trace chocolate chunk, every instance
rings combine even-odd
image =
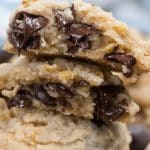
[[[137,124],[132,124],[134,125],[129,125],[129,130],[131,134],[132,138],[132,143],[130,145],[130,150],[144,150],[150,142],[150,129],[144,126],[145,125]]]
[[[72,53],[73,54],[77,52],[79,50],[83,50],[90,49],[91,45],[90,46],[91,43],[87,41],[80,41],[76,43],[73,41],[66,40],[66,42],[65,42],[67,45],[68,49],[68,53]]]
[[[42,85],[38,84],[33,84],[29,86],[29,88],[31,91],[31,95],[35,98],[41,102],[45,105],[50,106],[55,106],[56,104],[55,98],[51,97],[47,92],[46,90]]]
[[[70,19],[65,18],[65,16],[63,16],[63,10],[54,10],[55,17],[57,25],[59,29],[62,29],[65,34],[65,42],[68,48],[68,52],[70,53],[74,53],[78,51],[79,50],[86,50],[91,48],[91,42],[89,38],[91,35],[98,34],[98,30],[96,30],[93,26],[85,24],[86,23],[77,22],[75,19],[75,12],[74,7],[73,5],[70,9],[74,18],[73,20],[68,20]]]
[[[70,91],[72,90],[67,87],[59,83],[52,83],[45,85],[49,88],[48,89],[52,90],[52,91],[57,93],[59,98],[62,99],[71,99],[74,95],[73,91]]]
[[[23,107],[27,107],[31,106],[32,102],[30,101],[32,97],[29,92],[23,89],[20,89],[15,97],[10,100],[7,101],[7,104],[9,109],[13,107],[19,107],[19,108]]]
[[[125,76],[130,77],[132,75],[133,71],[133,67],[134,67],[136,63],[136,59],[131,55],[127,55],[124,53],[113,52],[108,54],[107,54],[103,57],[107,60],[113,62],[119,63],[126,66],[127,68],[125,72],[124,73],[124,69],[123,71]]]
[[[25,102],[25,100],[21,100],[21,97],[16,97],[16,98],[12,100],[7,102],[7,105],[9,109],[13,108],[14,107],[18,107],[18,108],[30,106],[30,101],[26,100]],[[29,103],[28,104],[28,102],[29,102]]]
[[[40,84],[33,84],[25,86],[21,86],[16,95],[15,98],[8,100],[8,102],[7,103],[9,108],[16,107],[28,107],[32,105],[32,100],[34,99],[39,101],[45,105],[48,106],[54,106],[58,105],[58,104],[63,106],[70,107],[69,101],[68,103],[67,100],[72,98],[74,95],[73,91],[72,91],[67,87],[59,83],[49,83],[47,84],[42,85]],[[49,91],[55,92],[56,94],[56,96],[49,94]]]
[[[114,53],[116,52],[108,54],[104,57],[106,57],[106,59],[112,61],[117,62],[124,65],[134,66],[136,63],[136,59],[131,55],[127,55],[124,53]]]
[[[69,23],[70,23],[70,20],[66,19],[62,14],[63,11],[61,10],[53,10],[54,14],[55,14],[55,18],[58,28],[60,29],[64,27]]]
[[[92,27],[92,26],[86,24],[74,22],[69,25],[67,25],[67,29],[66,34],[67,35],[72,39],[76,41],[79,41],[92,34],[97,34],[97,30]]]
[[[10,27],[11,27],[11,31],[9,33],[9,40],[15,47],[16,48],[20,50],[21,49],[27,50],[32,49],[36,49],[40,47],[41,36],[40,35],[38,31],[39,31],[47,25],[48,21],[48,19],[43,17],[43,16],[36,15],[30,14],[26,12],[19,12],[15,17]]]
[[[125,99],[124,98],[120,100],[120,99],[117,98],[118,94],[123,93],[125,89],[122,85],[115,85],[104,82],[98,87],[93,87],[91,90],[92,96],[93,94],[95,105],[96,103],[94,115],[94,120],[96,123],[100,122],[100,123],[102,122],[107,124],[113,122],[111,121],[115,121],[120,117],[126,112],[125,108],[123,108]]]
[[[66,27],[66,43],[68,47],[68,52],[72,52],[73,53],[77,51],[78,50],[85,50],[90,48],[91,47],[91,43],[89,39],[90,36],[98,33],[96,29],[93,27],[89,25],[81,23],[75,22],[68,24]]]

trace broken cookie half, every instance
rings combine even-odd
[[[8,39],[5,44],[4,49],[9,50],[7,51],[24,54],[31,56],[41,57],[48,56],[60,56],[73,57],[91,61],[101,65],[101,64],[111,68],[113,70],[121,72],[127,77],[131,77],[134,72],[139,73],[150,70],[150,43],[143,41],[138,37],[124,24],[116,20],[112,17],[110,13],[105,12],[101,9],[97,7],[79,0],[76,0],[73,4],[61,2],[48,1],[44,0],[38,0],[34,1],[24,0],[22,4],[14,13],[10,19],[10,22],[8,32]]]
[[[138,106],[133,102],[122,82],[118,77],[113,75],[109,72],[104,69],[94,65],[85,63],[78,61],[71,61],[66,59],[58,58],[50,59],[46,61],[39,61],[37,62],[33,60],[31,62],[25,57],[20,57],[13,62],[0,65],[0,87],[1,97],[5,99],[7,103],[9,109],[14,107],[23,108],[35,108],[45,110],[52,110],[60,112],[66,115],[72,115],[87,118],[92,120],[98,124],[104,123],[108,124],[112,122],[117,120],[126,121],[130,119],[138,110]]]

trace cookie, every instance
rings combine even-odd
[[[140,124],[142,124],[150,128],[150,116],[149,118],[150,114],[150,108],[142,108],[141,106],[140,111],[140,112],[135,115],[135,123]]]
[[[0,87],[1,97],[5,98],[7,104],[10,109],[14,107],[27,107],[27,108],[32,106],[39,109],[47,110],[54,110],[62,113],[66,115],[73,115],[90,119],[94,120],[97,123],[106,123],[108,124],[114,121],[119,120],[125,121],[130,120],[133,116],[139,109],[130,96],[127,90],[120,79],[104,69],[94,65],[85,63],[78,61],[71,61],[66,59],[58,58],[50,59],[46,62],[40,61],[32,61],[23,56],[22,56],[13,61],[13,62],[0,65]]]
[[[24,0],[21,5],[13,14],[10,19],[9,27],[8,32],[8,39],[5,44],[4,49],[9,50],[7,51],[18,53],[25,54],[31,57],[34,56],[38,57],[53,56],[58,56],[71,57],[91,61],[97,64],[102,64],[111,69],[115,71],[123,72],[126,77],[131,77],[134,72],[139,73],[150,70],[150,44],[144,40],[144,41],[138,36],[128,28],[126,24],[120,22],[114,18],[113,18],[111,14],[103,11],[102,9],[91,4],[86,3],[80,0],[75,0],[72,4],[68,3],[54,1],[38,0]]]
[[[44,111],[35,109],[24,108],[20,109],[18,108],[14,108],[10,110],[7,109],[7,106],[1,98],[0,103],[0,107],[1,107],[0,111],[4,114],[0,116],[0,149],[3,150],[107,150],[129,150],[129,144],[131,140],[130,136],[127,129],[125,125],[121,123],[113,123],[110,127],[104,126],[97,126],[89,120],[85,119],[82,119],[74,117],[68,117],[57,113]]]
[[[136,83],[134,84],[129,85],[129,88],[128,88],[130,92],[130,93],[135,100],[142,108],[149,107],[150,107],[150,73],[145,73],[147,74],[142,74],[138,79]]]

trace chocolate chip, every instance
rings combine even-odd
[[[30,14],[26,12],[19,12],[15,17],[10,27],[11,27],[9,34],[9,40],[15,47],[16,48],[20,50],[21,49],[27,50],[30,49],[35,49],[40,47],[40,43],[41,37],[39,33],[39,31],[47,25],[48,21],[48,19],[43,17],[43,16],[36,15]]]
[[[97,30],[95,29],[91,26],[86,24],[75,22],[72,23],[68,25],[67,26],[67,27],[66,35],[70,36],[68,37],[74,40],[79,41],[92,34],[97,34]]]
[[[66,42],[65,42],[67,45],[68,49],[68,53],[72,53],[73,54],[77,52],[79,50],[85,50],[90,48],[91,47],[89,42],[85,41],[80,41],[76,43],[73,41],[66,40]]]
[[[51,89],[52,91],[57,93],[59,98],[62,99],[71,99],[74,95],[73,91],[70,91],[72,90],[67,87],[59,83],[50,83],[46,85],[50,91]]]
[[[21,100],[21,98],[19,97],[14,98],[16,99],[12,99],[12,100],[7,102],[7,105],[9,109],[13,108],[14,107],[19,107],[17,108],[26,107],[30,107],[31,105],[31,101],[27,100]]]
[[[107,60],[108,60],[120,63],[121,64],[128,65],[126,66],[130,65],[128,66],[134,66],[136,63],[136,59],[131,55],[127,55],[124,53],[111,53],[109,54],[108,54],[105,56]]]
[[[89,25],[81,23],[75,22],[71,23],[66,26],[66,33],[65,31],[66,37],[66,43],[68,47],[68,52],[73,52],[73,53],[77,51],[78,50],[85,50],[90,48],[91,47],[91,43],[89,39],[90,36],[98,33],[96,29],[93,27]]]
[[[15,97],[10,100],[7,100],[7,104],[9,109],[13,107],[19,107],[19,108],[23,107],[27,107],[31,106],[32,103],[31,100],[32,97],[29,92],[23,89],[20,89]]]
[[[132,124],[134,125],[129,125],[129,130],[131,134],[132,138],[132,143],[130,145],[130,150],[144,150],[150,142],[150,129],[144,126],[145,125],[137,124]]]
[[[40,39],[41,41],[40,35],[36,35],[31,37],[30,37],[26,43],[26,45],[28,45],[27,49],[36,49],[40,47]],[[24,49],[26,49],[26,47],[21,47]]]
[[[34,97],[45,105],[50,106],[55,106],[56,104],[55,98],[51,97],[47,92],[43,86],[39,84],[33,84],[28,87],[32,90],[32,93],[31,93],[33,97]]]
[[[134,67],[136,63],[136,59],[131,55],[128,55],[124,53],[112,52],[113,53],[106,54],[104,57],[105,59],[109,61],[118,63],[126,66],[127,67],[126,71],[123,70],[125,76],[130,77],[132,75],[133,71],[133,67]]]
[[[22,85],[18,91],[15,97],[9,100],[8,99],[7,105],[8,103],[8,108],[17,107],[28,107],[32,105],[32,100],[34,99],[39,101],[45,105],[48,106],[54,106],[58,105],[58,104],[63,106],[70,107],[70,103],[66,101],[74,96],[73,90],[72,92],[68,87],[67,87],[59,83],[49,83],[47,84],[43,84],[45,85],[39,84],[32,84],[25,86]],[[57,96],[55,97],[48,92],[49,90],[57,93]]]
[[[16,107],[20,108],[25,106],[24,102],[26,102],[24,100],[20,100],[20,98],[17,97],[17,98],[7,102],[7,105],[9,109],[14,108],[12,107]],[[17,100],[16,101],[16,99],[17,99]],[[19,100],[18,100],[18,99],[19,99]]]
[[[59,29],[65,27],[65,24],[66,26],[69,22],[70,24],[70,20],[66,19],[62,14],[63,11],[61,10],[53,10],[54,14],[55,14],[55,18],[57,25]]]
[[[106,124],[113,122],[111,121],[115,121],[120,117],[126,112],[125,108],[123,108],[125,99],[118,100],[117,96],[119,95],[117,94],[123,93],[125,89],[124,89],[123,85],[115,85],[104,82],[98,87],[93,87],[91,90],[91,94],[93,95],[95,104],[94,120],[96,123],[100,122],[108,123]]]
[[[91,35],[96,35],[98,34],[98,30],[96,30],[93,26],[85,24],[86,23],[77,22],[75,19],[75,10],[73,5],[70,9],[72,12],[72,16],[73,14],[74,19],[70,20],[64,17],[63,14],[63,10],[54,10],[55,17],[58,28],[63,30],[62,31],[64,32],[65,36],[65,42],[68,48],[68,52],[71,53],[75,53],[79,50],[83,51],[91,48],[91,43],[90,39],[89,39]]]

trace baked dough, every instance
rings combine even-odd
[[[134,73],[139,73],[150,70],[150,43],[142,40],[139,36],[129,29],[126,24],[120,22],[112,17],[111,13],[105,12],[100,8],[91,4],[78,0],[74,1],[73,4],[63,2],[43,0],[24,0],[22,3],[11,16],[10,21],[8,32],[8,39],[5,44],[4,49],[5,49],[11,52],[26,54],[30,56],[35,56],[42,57],[51,55],[60,56],[73,57],[91,61],[101,65],[101,64],[105,65],[113,70],[117,71],[121,71],[125,76],[129,77]]]
[[[100,121],[107,123],[118,120],[122,120],[125,121],[130,120],[133,116],[139,109],[130,96],[128,92],[124,86],[121,80],[117,77],[97,66],[85,63],[78,61],[72,61],[65,59],[59,58],[49,59],[49,61],[31,61],[24,56],[20,56],[20,57],[13,61],[12,62],[0,65],[0,87],[1,97],[5,98],[10,109],[13,107],[28,107],[33,106],[38,109],[55,110],[60,112],[66,115],[73,115],[90,119],[95,119],[99,122]]]
[[[99,127],[92,123],[91,121],[77,118],[64,116],[60,114],[52,112],[48,112],[40,110],[34,109],[24,109],[26,108],[21,109],[15,108],[8,110],[5,102],[1,98],[0,103],[0,150],[129,150],[129,144],[131,140],[130,136],[127,129],[125,125],[121,123],[115,123],[108,127],[104,126]]]

